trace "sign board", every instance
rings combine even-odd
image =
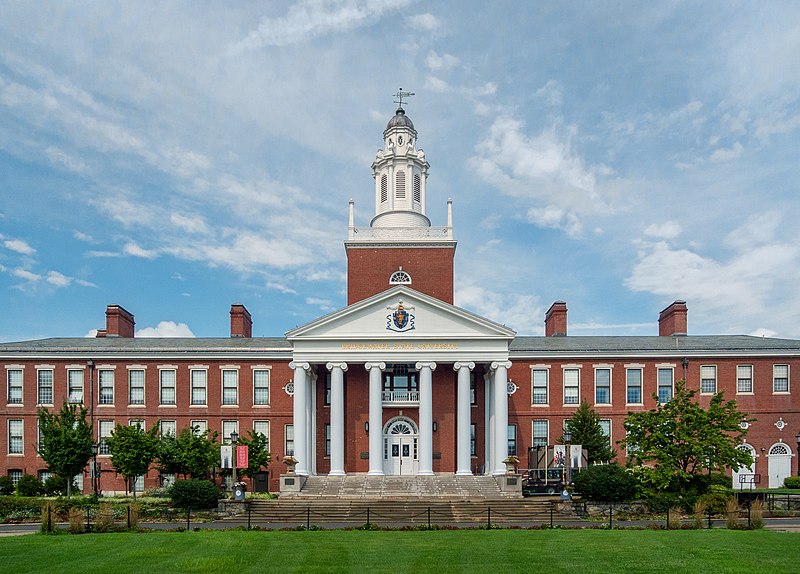
[[[220,467],[226,469],[232,469],[232,445],[222,445],[220,448]]]
[[[249,451],[247,445],[242,445],[236,447],[236,462],[237,468],[247,468],[249,465]]]

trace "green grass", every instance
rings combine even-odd
[[[800,534],[765,531],[690,531],[517,530],[463,531],[366,532],[354,531],[269,532],[221,531],[132,533],[10,537],[0,539],[3,570],[17,574],[47,572],[116,573],[150,572],[243,574],[250,572],[311,573],[362,572],[379,573],[383,572],[488,573],[494,572],[597,573],[748,573],[795,573],[800,559]]]

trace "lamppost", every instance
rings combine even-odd
[[[564,431],[563,436],[563,440],[565,448],[564,459],[564,483],[568,484],[569,480],[571,477],[571,468],[569,468],[571,462],[568,450],[572,440],[571,430],[567,427]]]
[[[231,432],[230,438],[232,446],[232,490],[234,490],[237,479],[237,444],[239,436],[237,431],[235,430]]]
[[[98,496],[98,484],[99,480],[98,473],[99,475],[98,469],[97,456],[99,448],[99,445],[93,441],[91,446],[92,460],[93,458],[92,467],[91,478],[93,487],[94,497],[97,498]]]

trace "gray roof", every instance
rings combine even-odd
[[[394,127],[407,127],[414,131],[414,125],[410,118],[407,117],[403,108],[398,108],[395,115],[391,118],[387,124],[386,130],[390,129]]]
[[[714,354],[800,354],[800,340],[767,338],[742,335],[710,335],[708,336],[576,336],[532,337],[518,336],[511,343],[510,350],[511,356],[543,355],[563,355],[571,353],[577,355],[652,355],[656,354],[675,355],[683,353],[691,355]]]
[[[240,337],[220,338],[134,338],[113,337],[94,338],[52,338],[27,341],[0,343],[0,354],[12,352],[93,353],[110,353],[127,352],[159,354],[163,353],[226,352],[264,352],[277,351],[290,352],[291,344],[283,337],[265,338],[261,337],[247,338]]]

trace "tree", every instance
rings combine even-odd
[[[269,440],[264,434],[249,430],[249,437],[240,437],[238,441],[238,445],[248,446],[248,467],[238,470],[239,474],[248,477],[253,480],[258,473],[262,471],[262,467],[267,467],[271,460],[271,454],[268,449],[269,447]]]
[[[39,410],[39,425],[40,437],[38,453],[45,461],[52,472],[65,479],[67,484],[67,497],[71,495],[72,479],[85,468],[92,455],[92,428],[87,419],[88,412],[85,407],[77,405],[70,405],[65,402],[57,415],[45,409]]]
[[[609,437],[604,433],[600,423],[600,417],[597,412],[590,407],[588,403],[583,401],[574,413],[571,419],[566,422],[571,434],[571,444],[582,445],[587,451],[589,464],[600,462],[604,463],[610,461],[617,453],[612,449]],[[560,442],[564,442],[563,435]]]
[[[160,473],[181,475],[185,478],[190,475],[194,478],[203,478],[209,476],[209,469],[216,464],[219,455],[218,446],[216,440],[218,435],[216,431],[206,431],[199,434],[197,427],[184,427],[177,436],[169,435],[161,437],[158,446],[157,456]]]
[[[123,476],[129,484],[137,477],[147,474],[157,452],[159,428],[157,422],[149,431],[136,424],[128,426],[117,424],[107,442],[112,458],[112,464],[115,470]],[[136,490],[132,487],[134,499],[136,501]]]
[[[627,449],[632,463],[652,465],[652,484],[659,490],[675,490],[684,494],[702,473],[723,472],[729,467],[735,470],[752,465],[752,456],[736,447],[742,443],[747,431],[741,423],[754,421],[738,410],[735,400],[725,401],[722,392],[711,396],[708,408],[703,408],[695,399],[696,391],[685,388],[685,381],[677,381],[674,397],[666,403],[661,403],[654,409],[642,412],[630,413],[624,424],[628,435],[620,444]]]
[[[591,466],[581,471],[573,479],[575,490],[581,494],[585,499],[606,502],[623,502],[635,498],[638,486],[638,481],[635,475],[616,463],[611,464]]]

